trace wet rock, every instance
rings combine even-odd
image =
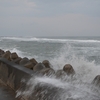
[[[8,60],[12,60],[10,58],[11,52],[10,51],[6,51],[2,57],[6,58]]]
[[[2,56],[5,52],[1,49],[0,50],[0,56]]]
[[[34,67],[38,62],[33,58],[31,58],[29,61],[33,63]]]
[[[20,62],[19,64],[22,65],[24,65],[28,63],[29,61],[30,60],[26,57],[24,57]]]
[[[18,64],[19,64],[22,59],[23,58],[19,57],[18,58],[13,60],[13,62],[14,62]]]
[[[97,75],[92,82],[92,84],[93,84],[100,87],[100,75]]]
[[[33,69],[34,66],[32,62],[29,62],[25,64],[24,67],[31,69]]]
[[[55,71],[51,68],[45,68],[41,70],[40,73],[42,73],[44,75],[51,76],[49,75],[54,75],[55,73]]]
[[[63,70],[57,70],[56,75],[57,78],[61,78],[67,75],[66,74]]]
[[[29,100],[58,100],[62,100],[62,96],[61,98],[62,94],[61,93],[62,89],[60,88],[54,87],[49,84],[47,84],[43,83],[45,84],[40,84],[38,85],[37,83],[37,87],[36,85],[32,94],[29,98]],[[33,99],[33,98],[34,98],[35,99]]]
[[[74,75],[75,73],[75,72],[73,68],[70,64],[66,64],[63,68],[63,71],[67,73],[67,75]]]
[[[34,66],[33,70],[35,71],[39,71],[43,69],[44,68],[45,68],[44,64],[40,63],[38,63]]]
[[[50,68],[50,62],[48,60],[44,60],[42,63],[44,64],[46,68]]]
[[[12,52],[14,53],[11,53],[10,58],[12,60],[14,60],[18,58],[18,56],[16,52]]]

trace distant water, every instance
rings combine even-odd
[[[94,90],[90,85],[88,87],[88,83],[89,84],[91,83],[95,76],[99,74],[100,76],[100,37],[57,37],[45,38],[27,37],[0,37],[0,48],[6,51],[6,50],[10,50],[12,52],[17,52],[18,55],[22,57],[35,58],[38,62],[42,62],[44,60],[49,60],[55,70],[62,69],[65,64],[71,64],[75,70],[76,74],[75,77],[75,81],[69,82],[71,81],[65,80],[67,81],[54,78],[56,77],[49,77],[39,78],[41,77],[36,78],[37,82],[42,82],[46,83],[48,82],[56,87],[55,84],[58,87],[64,88],[64,94],[60,100],[72,100],[67,98],[72,98],[76,100],[100,100],[100,89],[95,88]],[[69,93],[65,92],[69,89],[70,91],[70,96],[66,94],[68,94]],[[73,86],[79,89],[73,89],[72,86]],[[78,98],[82,98],[83,99],[78,99]],[[60,84],[57,84],[58,83]]]

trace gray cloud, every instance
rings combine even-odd
[[[58,36],[71,35],[73,36],[78,35],[82,36],[83,35],[99,35],[100,29],[100,1],[98,0],[75,0],[48,0],[50,1],[44,0],[8,0],[1,0],[0,3],[0,36],[4,35],[7,36],[18,36],[22,35],[27,36],[29,35],[34,36]]]

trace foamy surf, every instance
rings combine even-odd
[[[96,40],[90,39],[91,40],[85,39],[82,40],[78,39],[79,40],[75,39],[63,39],[57,38],[59,39],[54,38],[56,39],[48,38],[43,38],[29,37],[2,37],[0,38],[3,42],[3,40],[7,40],[20,41],[30,41],[43,42],[47,42],[60,43],[72,42],[76,42],[80,43],[80,42],[85,43],[89,42],[87,43],[100,43],[100,40]]]
[[[20,37],[2,37],[0,44],[1,44],[1,48],[2,48],[5,50],[9,50],[12,52],[17,52],[19,56],[24,57],[32,58],[36,58],[37,61],[41,62],[46,59],[50,61],[51,64],[53,69],[56,71],[60,69],[62,69],[65,64],[70,64],[72,65],[74,69],[76,74],[73,77],[73,79],[67,76],[60,78],[59,79],[54,76],[46,77],[47,76],[41,77],[32,77],[28,82],[25,91],[19,91],[17,92],[17,96],[22,95],[29,95],[33,92],[35,88],[38,88],[38,86],[43,88],[44,86],[44,90],[41,92],[39,93],[42,94],[43,92],[44,99],[39,99],[39,98],[36,100],[100,100],[100,95],[99,97],[100,92],[99,88],[97,88],[91,84],[91,83],[95,77],[95,76],[100,75],[100,62],[99,64],[100,56],[100,52],[99,54],[100,48],[100,39],[83,39],[77,38],[69,39],[71,38],[64,39],[60,38],[62,39],[56,38],[58,39],[50,38],[52,39],[46,38],[39,38],[31,37],[33,38],[28,37],[24,38],[25,37],[18,38]],[[47,97],[46,99],[44,93],[48,93]],[[90,59],[91,57],[92,59],[92,60]],[[29,88],[27,87],[30,86]]]
[[[100,100],[100,95],[99,97],[100,92],[99,88],[96,87],[91,84],[96,75],[100,74],[100,69],[99,65],[96,65],[95,61],[89,61],[84,57],[86,56],[78,56],[78,55],[74,50],[74,48],[69,44],[67,44],[61,48],[55,57],[50,61],[53,66],[53,69],[56,71],[63,68],[64,64],[68,63],[72,65],[75,70],[76,74],[75,74],[72,79],[69,75],[68,77],[67,75],[62,78],[56,78],[55,76],[51,76],[47,77],[48,76],[38,77],[33,77],[27,82],[27,86],[25,90],[26,91],[19,91],[17,92],[17,96],[23,95],[30,96],[35,90],[38,87],[42,88],[42,91],[40,92],[39,93],[43,95],[42,99],[37,98],[40,100],[44,100],[46,98],[48,100]],[[46,95],[47,97],[44,96]]]
[[[100,93],[99,89],[95,87],[88,83],[88,84],[81,81],[81,82],[76,81],[78,80],[71,80],[73,79],[69,80],[68,78],[68,81],[66,76],[66,80],[57,79],[53,77],[47,77],[43,76],[45,77],[36,77],[31,78],[27,84],[27,87],[30,87],[28,88],[26,88],[26,90],[22,92],[23,91],[18,91],[17,93],[17,97],[21,95],[29,96],[32,95],[32,94],[35,90],[36,87],[41,88],[42,86],[42,91],[38,93],[42,94],[43,97],[41,98],[43,99],[39,99],[39,96],[38,99],[39,100],[44,100],[44,98],[46,98],[48,99],[46,100],[56,100],[54,99],[59,100],[99,100],[100,98],[99,93]],[[50,91],[51,98],[49,95],[46,94],[49,94]],[[46,97],[45,96],[45,95],[48,96]],[[56,91],[56,95],[55,93]],[[52,96],[53,94],[53,98]]]

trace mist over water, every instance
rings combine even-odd
[[[44,94],[48,92],[47,89],[50,91],[53,89],[55,89],[55,93],[53,92],[50,93],[51,99],[48,99],[49,98],[50,98],[48,95],[46,100],[100,100],[100,89],[92,85],[91,83],[95,77],[95,76],[100,75],[100,38],[92,38],[94,37],[87,39],[88,38],[83,39],[77,38],[69,38],[65,39],[61,38],[62,39],[56,38],[58,39],[51,38],[53,39],[45,38],[30,38],[6,37],[2,37],[0,43],[1,49],[8,50],[9,50],[12,52],[17,52],[19,56],[23,57],[34,58],[39,62],[41,62],[46,59],[49,60],[53,68],[56,71],[60,69],[62,69],[65,64],[70,64],[72,65],[74,69],[76,74],[72,77],[68,76],[67,75],[62,78],[56,78],[55,75],[39,77],[33,77],[27,82],[27,86],[25,90],[26,91],[19,91],[17,92],[17,96],[22,95],[31,95],[37,85],[39,86],[37,87],[44,87],[44,91],[42,91],[43,93]],[[52,94],[53,95],[55,96],[52,97]]]

